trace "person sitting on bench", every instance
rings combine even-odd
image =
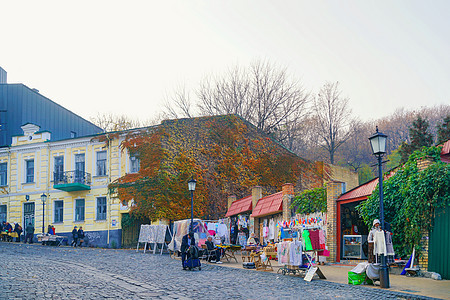
[[[208,236],[207,240],[205,243],[209,252],[214,253],[214,260],[212,260],[213,256],[209,257],[210,262],[215,262],[219,264],[223,263],[220,260],[221,254],[221,250],[217,248],[214,244],[212,240],[212,236]]]

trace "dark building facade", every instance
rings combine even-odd
[[[50,131],[52,141],[95,134],[102,132],[102,129],[40,94],[37,90],[31,89],[23,84],[8,84],[6,78],[6,73],[0,66],[0,147],[10,145],[12,136],[21,135],[21,126],[27,123],[32,123],[40,126],[40,131]]]

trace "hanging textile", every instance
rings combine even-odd
[[[313,250],[313,249],[310,238],[310,234],[308,230],[303,230],[302,234],[304,243],[305,243],[305,251],[309,251]]]
[[[377,255],[386,255],[386,246],[385,235],[383,231],[375,231],[373,235],[374,247],[374,254]]]
[[[273,219],[272,218],[269,222],[269,228],[268,239],[270,240],[274,240],[275,238],[275,223]]]
[[[315,249],[320,249],[319,236],[319,231],[317,230],[311,230],[313,229],[309,230],[309,235],[311,242],[312,249],[317,250]]]
[[[291,241],[290,244],[289,258],[290,258],[289,262],[291,265],[298,266],[302,265],[302,243],[299,241]]]

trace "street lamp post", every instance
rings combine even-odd
[[[376,128],[376,133],[372,135],[369,139],[371,146],[373,154],[377,156],[378,164],[379,186],[380,216],[381,228],[384,232],[385,227],[384,220],[383,190],[383,185],[382,162],[382,157],[386,152],[386,145],[387,135],[384,134],[378,131],[378,125]],[[380,279],[380,287],[385,288],[390,288],[389,275],[388,268],[386,262],[386,256],[381,254]]]
[[[44,234],[45,230],[44,219],[45,221],[45,205],[47,197],[47,196],[44,192],[41,196],[41,199],[43,208],[43,212],[42,229],[42,234]]]
[[[188,187],[191,194],[191,215],[190,232],[194,231],[193,230],[193,194],[195,190],[196,185],[196,181],[192,176],[192,178],[188,183]]]

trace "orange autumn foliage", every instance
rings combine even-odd
[[[118,179],[110,185],[111,190],[118,193],[120,200],[135,200],[132,212],[152,219],[163,218],[175,220],[190,217],[190,195],[186,185],[192,176],[197,180],[194,201],[194,216],[213,220],[224,216],[226,210],[227,196],[232,193],[239,197],[246,195],[251,187],[257,185],[263,186],[265,192],[269,193],[280,190],[283,184],[289,182],[299,187],[320,182],[315,166],[290,152],[267,136],[257,131],[255,127],[237,115],[220,116],[164,121],[158,126],[150,130],[130,134],[121,145],[130,152],[139,156],[141,163],[141,168],[139,174],[128,174]]]

